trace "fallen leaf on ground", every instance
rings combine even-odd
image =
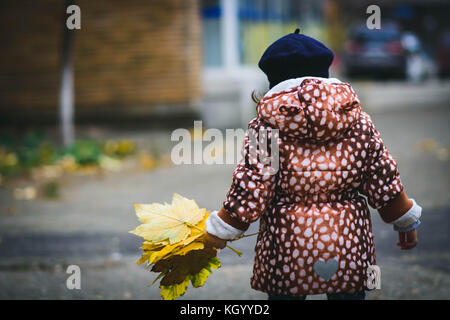
[[[424,152],[427,151],[433,151],[435,150],[437,146],[437,142],[433,139],[429,138],[427,138],[417,143],[417,146],[419,150]]]
[[[16,188],[13,193],[14,198],[18,200],[31,200],[35,199],[37,195],[37,191],[35,187],[31,186],[27,186],[29,187],[20,188]]]
[[[139,163],[141,168],[145,170],[150,170],[155,168],[157,164],[156,160],[151,156],[145,153],[141,153],[139,156]]]

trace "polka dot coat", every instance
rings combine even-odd
[[[268,147],[254,149],[248,132],[244,142],[244,156],[234,172],[232,185],[223,206],[230,218],[243,223],[251,223],[260,218],[260,231],[257,241],[253,276],[251,280],[252,288],[271,294],[298,295],[360,291],[366,289],[366,273],[368,266],[375,264],[375,253],[370,214],[366,200],[374,208],[379,209],[403,191],[396,163],[384,145],[368,114],[362,111],[357,96],[349,84],[340,82],[332,83],[316,79],[306,79],[298,85],[277,93],[266,95],[257,106],[258,116],[249,123],[249,131],[264,136]],[[316,273],[315,264],[319,260],[328,264],[331,259],[337,261],[337,269],[329,280]],[[279,153],[277,166],[260,160],[272,153],[274,140]]]

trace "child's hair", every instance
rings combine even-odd
[[[251,95],[251,99],[257,104],[259,103],[262,97],[260,93],[255,90],[253,90]]]

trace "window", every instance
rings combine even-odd
[[[202,3],[203,45],[203,55],[204,65],[210,67],[217,67],[222,65],[222,54],[221,31],[221,20],[220,22],[221,13],[220,0],[203,0]]]

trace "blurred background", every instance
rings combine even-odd
[[[449,171],[450,69],[450,0],[400,0],[378,1],[354,0],[128,0],[65,1],[59,0],[0,0],[0,299],[160,299],[157,285],[149,286],[155,275],[134,263],[139,257],[140,239],[126,232],[138,225],[132,204],[170,201],[174,192],[196,200],[199,206],[212,210],[220,208],[230,185],[234,165],[173,165],[170,156],[172,147],[171,134],[175,128],[187,128],[195,139],[194,120],[203,120],[203,128],[244,128],[256,113],[250,94],[255,90],[261,96],[269,89],[266,78],[256,65],[265,48],[276,39],[299,28],[305,34],[323,41],[336,53],[330,75],[351,83],[359,96],[364,110],[371,115],[386,144],[397,161],[408,194],[424,207],[423,222],[419,230],[419,247],[405,253],[396,248],[397,235],[373,212],[377,262],[381,269],[381,289],[368,293],[368,299],[450,299],[450,252],[449,245],[450,217]],[[213,274],[204,287],[190,290],[183,298],[196,299],[266,299],[265,295],[250,288],[255,236],[235,242],[234,246],[245,253],[241,259],[228,249],[218,253],[223,266]],[[73,264],[81,266],[81,291],[66,288],[67,266]],[[73,3],[81,9],[81,29],[66,29],[66,8]],[[366,25],[368,5],[379,5],[381,16],[381,29],[369,30]],[[248,232],[257,230],[256,222]],[[325,299],[320,295],[309,298]]]

